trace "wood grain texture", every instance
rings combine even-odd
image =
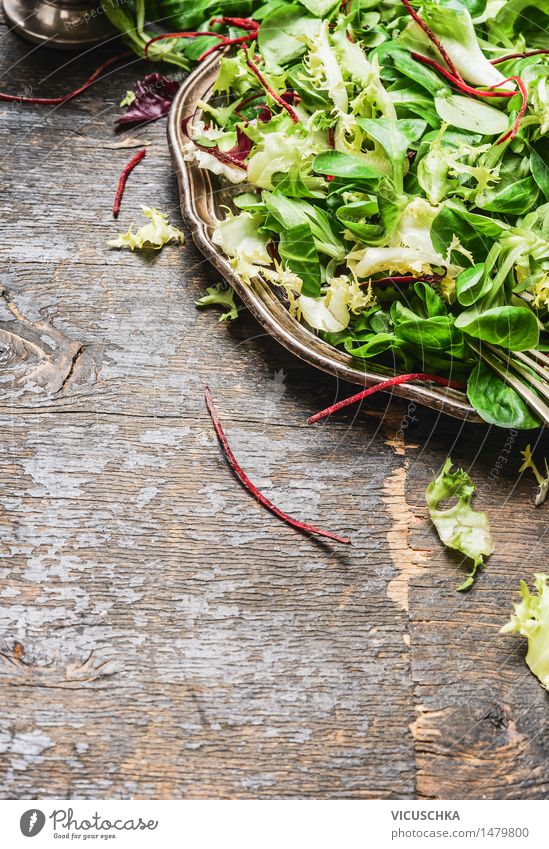
[[[130,177],[118,223],[109,215],[117,178],[131,151],[110,149],[118,101],[146,67],[134,59],[73,103],[54,109],[1,104],[3,237],[0,246],[0,411],[2,443],[0,458],[0,793],[6,797],[123,798],[464,798],[545,798],[549,794],[547,695],[525,668],[523,641],[497,635],[511,608],[519,578],[545,567],[547,512],[531,507],[528,480],[515,487],[520,437],[504,455],[506,435],[466,426],[380,396],[370,401],[367,414],[351,412],[311,429],[305,418],[347,390],[286,355],[245,313],[230,327],[218,323],[215,311],[198,311],[193,303],[215,279],[191,243],[149,256],[107,250],[105,240],[140,217],[139,204],[157,205],[179,225],[177,194],[162,121],[124,134],[151,142],[145,159]],[[423,504],[424,486],[449,452],[472,471],[492,521],[498,550],[471,595],[459,596],[460,562],[442,550],[427,521]],[[61,93],[85,78],[109,52],[106,48],[84,55],[57,74],[68,56],[28,45],[4,33],[1,86],[9,92]],[[235,482],[219,451],[203,402],[204,384],[209,383],[233,449],[254,481],[283,509],[354,539],[349,550],[300,535],[265,513]]]

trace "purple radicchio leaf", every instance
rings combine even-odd
[[[180,84],[158,73],[153,73],[145,76],[144,80],[138,80],[135,85],[135,99],[122,115],[117,118],[117,128],[141,122],[157,120],[167,114]]]

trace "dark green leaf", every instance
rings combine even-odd
[[[548,201],[549,201],[549,166],[536,151],[532,149],[530,156],[530,166],[532,175],[538,186]]]
[[[467,385],[467,394],[469,401],[484,421],[501,427],[523,429],[531,429],[540,427],[540,422],[529,409],[517,393],[487,366],[483,362],[479,362],[470,375]]]
[[[527,212],[536,202],[539,192],[536,182],[531,176],[518,180],[500,188],[496,186],[494,189],[488,190],[482,196],[477,198],[477,204],[483,209],[505,215],[521,215]]]
[[[512,351],[522,351],[536,347],[539,337],[538,321],[534,313],[528,307],[504,306],[496,306],[482,312],[470,310],[461,313],[456,319],[456,326],[466,333],[474,337],[493,344],[499,345]]]
[[[456,280],[456,288],[457,298],[460,304],[467,307],[471,306],[486,294],[490,290],[491,284],[490,278],[486,273],[486,268],[484,263],[478,263],[459,274]]]
[[[303,223],[285,230],[281,233],[279,247],[280,256],[291,270],[300,277],[303,283],[302,294],[311,297],[316,297],[320,296],[321,280],[321,269],[311,228],[308,223]]]
[[[442,79],[442,78],[429,68],[413,59],[407,51],[398,48],[391,53],[395,67],[403,74],[407,77],[413,80],[434,96],[439,95],[450,94],[451,90]]]

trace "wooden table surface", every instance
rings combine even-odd
[[[532,507],[532,480],[516,476],[525,436],[460,423],[379,394],[364,408],[307,428],[306,417],[350,390],[287,355],[245,312],[230,327],[219,323],[216,310],[198,311],[194,301],[217,279],[190,241],[150,256],[106,249],[106,240],[140,217],[139,204],[159,206],[181,227],[176,183],[165,139],[165,120],[121,134],[150,141],[146,158],[130,178],[118,225],[110,214],[117,177],[133,151],[111,148],[119,100],[147,67],[132,59],[75,101],[56,108],[0,103],[2,217],[0,534],[1,548],[0,760],[2,797],[121,798],[546,798],[549,794],[548,696],[524,664],[525,640],[498,634],[515,601],[519,578],[547,568],[547,506]],[[471,473],[478,487],[476,504],[489,513],[497,550],[471,593],[456,593],[464,572],[459,559],[443,549],[427,519],[424,488],[449,453]],[[76,57],[26,44],[3,28],[1,89],[13,93],[60,94],[78,85],[115,47]],[[266,513],[234,480],[220,452],[202,398],[209,383],[232,446],[249,474],[281,507],[301,518],[352,536],[352,548],[337,547],[301,535]]]

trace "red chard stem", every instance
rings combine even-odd
[[[128,177],[131,172],[135,167],[146,155],[146,149],[142,149],[130,160],[124,168],[120,176],[116,192],[112,211],[115,218],[117,218],[119,213],[122,199]]]
[[[217,413],[209,387],[206,386],[204,392],[207,408],[212,420],[219,442],[229,465],[242,484],[258,502],[272,513],[294,528],[307,533],[321,536],[343,544],[350,544],[351,540],[333,533],[302,522],[290,516],[282,511],[266,498],[250,480],[237,461],[230,447]]]
[[[366,389],[323,410],[310,417],[307,421],[308,424],[312,424],[331,415],[347,406],[354,404],[379,391],[385,390],[393,386],[414,380],[429,381],[434,382],[440,385],[455,388],[462,388],[463,384],[440,376],[423,373],[411,373],[409,374],[398,375]]]

